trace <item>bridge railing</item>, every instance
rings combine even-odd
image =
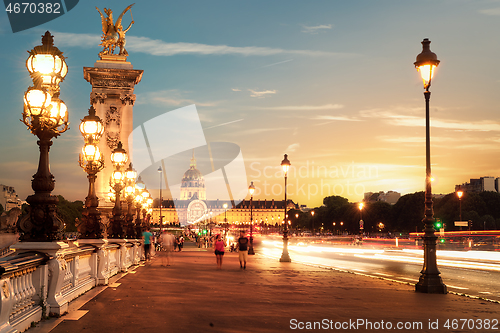
[[[140,240],[118,240],[91,240],[76,242],[70,244],[61,242],[43,243],[18,243],[13,246],[17,251],[13,254],[0,259],[0,333],[9,332],[19,332],[29,328],[32,323],[40,321],[44,317],[50,315],[61,315],[67,312],[70,302],[95,286],[108,284],[109,278],[121,272],[125,272],[132,266],[139,263],[142,259],[142,248]]]

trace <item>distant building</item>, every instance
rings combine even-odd
[[[478,193],[488,191],[499,192],[499,182],[500,178],[490,177],[481,177],[478,179],[470,179],[470,182],[467,182],[460,185],[455,185],[455,191],[461,190],[467,193]]]
[[[196,168],[196,160],[193,153],[190,163],[190,167],[184,174],[181,183],[180,200],[163,200],[162,204],[161,221],[167,224],[172,223],[179,223],[184,226],[196,223],[205,223],[209,222],[218,223],[223,223],[226,217],[228,223],[235,224],[249,223],[252,215],[255,224],[280,225],[284,220],[285,200],[266,200],[252,199],[252,208],[250,208],[250,200],[244,200],[236,204],[229,200],[207,200],[205,184],[204,178],[201,172]],[[151,216],[151,223],[156,224],[160,224],[160,211],[159,207],[154,207]],[[298,209],[302,206],[287,199],[286,204],[287,211],[291,209]],[[227,208],[224,208],[224,204],[227,204]]]
[[[15,191],[14,187],[9,186],[1,184],[0,183],[0,188],[1,192],[0,197],[0,203],[3,207],[5,211],[8,211],[13,208],[21,208],[22,204],[22,202],[19,198]]]
[[[381,191],[377,193],[372,192],[368,192],[364,193],[364,201],[367,202],[374,202],[381,201],[386,202],[392,205],[393,205],[398,201],[401,196],[401,194],[397,192],[393,191],[383,192],[385,191]]]

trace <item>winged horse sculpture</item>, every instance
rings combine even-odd
[[[125,48],[126,41],[125,38],[125,34],[131,27],[134,22],[132,15],[131,8],[135,3],[128,6],[120,15],[116,21],[116,23],[113,23],[113,13],[111,9],[104,8],[104,12],[108,15],[105,17],[99,8],[95,7],[101,16],[103,34],[100,46],[103,46],[103,50],[99,54],[100,56],[105,55],[113,55],[117,45],[120,49],[119,54],[120,55],[128,56],[128,53]],[[127,29],[123,30],[122,21],[123,15],[130,9],[132,20]]]

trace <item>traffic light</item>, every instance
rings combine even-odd
[[[443,226],[442,222],[440,221],[442,220],[435,220],[434,225],[434,227],[436,230],[440,230]]]
[[[439,243],[444,244],[445,243],[445,239],[444,238],[440,238],[439,241]]]

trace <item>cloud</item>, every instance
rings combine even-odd
[[[235,92],[240,92],[241,90],[237,88],[232,88],[231,90]]]
[[[127,44],[126,48],[129,53],[143,53],[158,56],[172,56],[180,54],[215,55],[231,55],[254,56],[266,56],[282,54],[294,54],[308,56],[352,56],[355,54],[338,52],[331,52],[311,50],[288,50],[277,48],[252,46],[236,47],[225,45],[212,45],[196,43],[187,43],[183,42],[175,43],[168,43],[161,40],[156,40],[145,37],[126,36]],[[99,47],[101,35],[82,34],[58,32],[54,33],[59,47],[101,48]]]
[[[226,133],[226,135],[233,135],[238,137],[239,138],[246,136],[249,136],[262,135],[266,133],[272,132],[285,131],[289,131],[287,132],[294,130],[294,128],[284,127],[270,127],[268,128],[262,127],[258,128],[248,128],[243,130],[239,130],[231,133]]]
[[[209,127],[203,128],[206,129],[210,129],[223,126],[238,122],[245,120],[243,119],[237,119],[239,120],[235,120],[220,124]]]
[[[277,92],[276,90],[272,90],[258,91],[251,89],[247,89],[253,94],[249,95],[252,97],[263,98],[268,94],[276,94]]]
[[[334,116],[324,115],[320,115],[313,118],[311,119],[318,120],[325,120],[344,121],[362,121],[359,119],[352,118],[345,116]]]
[[[300,146],[300,144],[299,143],[295,143],[290,145],[286,148],[286,150],[284,151],[289,152],[295,152]]]
[[[289,59],[284,61],[283,61],[275,63],[274,63],[260,67],[261,68],[265,68],[273,66],[280,64],[286,63],[292,61],[293,61],[293,59]]]
[[[66,33],[57,32],[52,34],[56,37],[54,37],[58,47],[62,46],[69,47],[94,48],[100,48],[99,44],[101,43],[101,35],[84,34]]]
[[[485,15],[496,16],[500,16],[500,7],[496,8],[495,8],[479,10],[478,12]]]
[[[497,122],[487,120],[477,121],[466,121],[443,119],[435,118],[431,118],[430,122],[431,128],[440,128],[452,130],[469,131],[482,131],[486,132],[491,131],[500,131],[500,124]],[[371,110],[364,110],[359,113],[364,117],[381,119],[390,124],[397,126],[420,127],[425,126],[425,118],[417,116],[403,114],[398,112],[381,110],[382,109],[373,109]],[[405,109],[412,111],[416,109]],[[400,110],[404,112],[404,108]]]
[[[326,104],[322,105],[294,105],[286,106],[264,107],[260,107],[260,109],[272,110],[281,111],[306,111],[327,110],[331,110],[344,108],[344,105],[338,104]]]
[[[325,25],[311,26],[302,25],[303,29],[302,32],[312,34],[317,34],[320,32],[325,32],[323,31],[332,29],[332,25],[330,24]]]
[[[178,105],[188,105],[195,104],[198,106],[214,106],[218,103],[214,102],[202,102],[182,97],[187,93],[174,89],[170,90],[165,90],[140,94],[141,98],[137,98],[137,104],[145,104],[151,102],[155,104],[180,106]]]

